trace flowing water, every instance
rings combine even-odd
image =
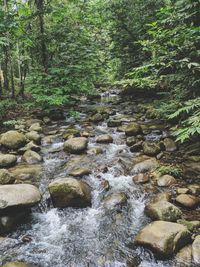
[[[63,144],[60,136],[50,145],[43,142],[42,147],[42,151],[44,156],[43,171],[40,182],[40,189],[43,194],[43,201],[39,208],[34,209],[29,219],[26,224],[21,225],[9,236],[12,240],[7,247],[6,251],[0,250],[1,254],[0,258],[3,262],[17,260],[43,267],[117,267],[128,266],[126,261],[134,259],[140,258],[140,263],[136,266],[147,267],[165,267],[172,266],[170,261],[156,261],[150,252],[141,248],[135,248],[130,244],[136,233],[149,221],[144,214],[144,207],[146,202],[149,198],[149,194],[144,191],[143,187],[134,184],[131,177],[124,171],[123,160],[129,160],[135,156],[131,153],[125,143],[125,138],[124,134],[116,131],[116,128],[108,128],[106,123],[104,122],[94,126],[93,132],[98,135],[103,132],[112,134],[114,141],[112,144],[100,145],[104,151],[102,155],[90,156],[91,164],[92,174],[83,178],[92,188],[92,206],[84,209],[79,209],[67,208],[62,210],[54,208],[49,203],[49,197],[47,187],[50,181],[56,178],[67,176],[65,164],[74,157],[67,155],[63,152],[50,153],[61,148]],[[124,192],[128,197],[128,205],[119,211],[113,211],[105,210],[102,206],[102,198],[113,192]],[[102,179],[109,181],[110,187],[109,193],[102,189],[101,183]],[[83,130],[86,113],[83,112],[77,126]],[[52,130],[64,127],[69,123],[69,119],[61,125],[52,125]],[[95,137],[91,137],[89,143],[89,149],[95,146]],[[31,240],[28,242],[22,242],[24,236],[29,236]],[[149,138],[157,138],[157,136],[149,136]],[[105,172],[102,167],[102,166],[107,168]],[[85,154],[85,158],[90,157]]]

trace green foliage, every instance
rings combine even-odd
[[[160,176],[167,175],[171,175],[175,177],[180,177],[182,173],[182,172],[181,168],[173,165],[163,165],[159,167],[156,170]]]
[[[73,111],[69,111],[68,114],[70,117],[74,117],[76,119],[80,118],[80,112],[72,110]]]

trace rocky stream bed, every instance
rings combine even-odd
[[[40,119],[36,117],[23,118],[8,131],[0,135],[0,265],[6,267],[134,267],[179,267],[200,266],[200,200],[199,196],[200,188],[199,180],[200,176],[200,149],[199,144],[184,150],[178,147],[173,140],[168,125],[147,118],[138,101],[119,97],[117,92],[102,95],[102,99],[81,101],[75,109],[80,112],[80,117],[70,117],[67,111],[61,116],[55,112],[51,118],[47,117]],[[175,174],[159,172],[159,166],[174,165],[178,163],[184,171]]]

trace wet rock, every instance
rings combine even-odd
[[[190,234],[186,227],[180,224],[175,223],[171,222],[161,221],[156,221],[144,227],[138,234],[135,238],[135,244],[137,245],[146,247],[152,250],[160,258],[166,258],[173,255],[174,253],[186,245],[190,242]]]
[[[177,194],[187,194],[189,191],[189,189],[187,188],[177,188],[176,190]]]
[[[134,153],[138,152],[142,150],[142,145],[143,141],[140,141],[138,142],[132,146],[131,145],[130,150],[133,154]]]
[[[144,141],[142,145],[144,154],[150,156],[155,156],[161,152],[161,149],[159,144],[152,142],[148,141]]]
[[[167,187],[177,183],[176,179],[172,176],[170,175],[164,175],[160,177],[157,181],[157,185],[161,187]]]
[[[175,222],[182,216],[182,213],[180,209],[174,205],[168,202],[168,201],[163,200],[154,203],[150,203],[146,205],[145,210],[145,212],[151,219],[156,220],[168,221]]]
[[[20,154],[24,154],[27,150],[31,150],[37,152],[39,152],[41,150],[40,146],[37,145],[32,141],[30,142],[24,147],[19,149],[18,152]]]
[[[96,138],[96,142],[99,143],[112,143],[113,141],[113,140],[112,136],[111,136],[107,134],[103,134],[105,135],[101,135]]]
[[[122,125],[122,121],[117,119],[110,119],[107,123],[108,127],[118,127]]]
[[[192,254],[194,263],[200,265],[200,235],[196,236],[196,237],[192,245]]]
[[[140,162],[136,164],[135,165],[131,172],[133,174],[143,173],[154,170],[155,169],[159,166],[159,165],[156,159],[154,158],[150,159],[148,159],[142,162]]]
[[[84,152],[87,148],[88,144],[88,139],[84,137],[77,137],[75,138],[71,138],[64,143],[64,150],[70,153],[75,154],[80,154]]]
[[[24,146],[26,142],[26,137],[21,133],[17,131],[13,130],[11,130],[1,135],[0,141],[0,145],[1,144],[6,147],[10,149],[19,149],[19,148]]]
[[[43,143],[46,144],[51,144],[55,142],[55,141],[59,139],[59,135],[47,135],[49,136],[45,136],[43,139]]]
[[[40,125],[44,124],[43,123],[43,121],[39,119],[35,119],[34,118],[26,120],[26,124],[27,128],[30,128],[33,124],[38,123]]]
[[[5,264],[1,267],[34,267],[32,264],[32,266],[23,262],[9,262]]]
[[[31,150],[28,150],[23,154],[22,159],[22,160],[30,164],[34,164],[42,162],[43,159],[42,158],[37,152]]]
[[[161,201],[165,201],[170,202],[171,200],[171,194],[167,192],[161,192],[163,193],[159,193],[156,195],[151,199],[151,203],[155,203]]]
[[[42,132],[42,126],[41,128],[40,123],[35,123],[31,125],[29,129],[30,133],[31,131]]]
[[[108,180],[103,179],[101,182],[101,187],[104,189],[102,190],[108,191],[110,189],[110,185]]]
[[[197,229],[200,228],[200,221],[189,221],[182,219],[180,220],[177,221],[177,222],[187,227],[187,228],[190,232],[195,233],[199,230]]]
[[[70,171],[69,175],[75,177],[83,177],[83,176],[91,174],[91,171],[89,169],[85,168],[80,168],[78,169],[77,169]]]
[[[137,174],[137,175],[133,177],[133,182],[134,182],[138,184],[143,184],[148,182],[149,180],[149,176],[146,172],[146,174],[144,173],[141,173]]]
[[[31,207],[39,203],[41,199],[41,196],[39,191],[35,186],[27,184],[14,184],[10,185],[1,185],[0,188],[0,211],[5,211],[12,208],[26,208]]]
[[[27,213],[25,212],[16,212],[18,213],[14,213],[7,215],[0,216],[0,232],[1,234],[5,234],[9,233],[21,222],[26,218]]]
[[[125,132],[126,136],[135,136],[141,133],[142,129],[141,131],[141,126],[139,124],[135,123],[131,123],[126,127]]]
[[[174,267],[192,267],[192,246],[190,245],[183,247],[177,254],[175,258],[176,263]]]
[[[42,169],[41,165],[35,164],[33,165],[19,165],[11,169],[10,170],[10,171],[15,178],[17,182],[22,181],[32,181],[36,183],[38,182],[38,179],[42,171]]]
[[[190,193],[194,195],[198,195],[196,196],[200,195],[200,185],[198,184],[192,184],[188,186],[189,192]]]
[[[89,149],[87,153],[90,155],[98,155],[103,153],[103,149],[100,147],[94,147],[90,149]]]
[[[100,113],[97,113],[95,114],[89,118],[89,121],[96,123],[102,121],[103,121],[104,118],[103,117]]]
[[[72,178],[61,178],[56,180],[49,184],[48,188],[53,202],[54,207],[64,208],[65,207],[70,207],[83,208],[91,205],[91,189],[89,185],[86,182]]]
[[[66,129],[63,133],[62,136],[64,140],[68,140],[68,139],[76,137],[80,137],[80,130],[79,130],[75,128],[70,128]]]
[[[169,152],[173,152],[177,150],[177,146],[173,139],[169,138],[165,138],[163,141],[164,146],[166,151]]]
[[[130,136],[132,137],[128,137],[126,140],[127,147],[128,146],[133,146],[136,142],[136,137],[134,136]]]
[[[200,198],[189,194],[182,194],[176,197],[176,202],[183,206],[187,208],[191,208],[191,209],[196,207],[200,202]]]
[[[122,207],[123,206],[127,204],[127,198],[126,194],[121,192],[116,192],[118,193],[113,193],[109,194],[105,199],[104,197],[103,203],[103,207],[110,210],[114,209],[118,208],[117,209]]]
[[[10,184],[14,183],[15,179],[14,177],[8,170],[4,169],[0,169],[0,185]]]
[[[41,138],[40,133],[39,135],[36,131],[33,131],[26,133],[26,138],[30,141],[34,141],[36,144],[40,144],[41,140]]]
[[[6,168],[11,167],[15,165],[17,161],[17,157],[15,155],[7,154],[1,154],[0,152],[0,168]]]

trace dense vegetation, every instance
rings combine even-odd
[[[2,119],[7,110],[20,103],[29,107],[37,107],[47,108],[69,104],[78,95],[93,94],[98,86],[116,85],[123,88],[125,93],[150,97],[155,100],[151,103],[150,111],[151,115],[180,122],[175,132],[179,141],[185,141],[200,135],[200,4],[200,0],[151,0],[147,1],[143,0],[54,0],[50,1],[42,0],[1,0],[0,13],[0,50],[1,54],[0,65],[0,110]]]

